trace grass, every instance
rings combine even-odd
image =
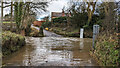
[[[64,30],[62,29],[64,28],[56,27],[52,27],[51,31],[52,31],[58,34],[69,37],[79,37],[79,29],[75,28],[77,29],[71,29],[71,28]]]
[[[6,22],[8,21],[4,21],[3,23],[11,23],[10,21]],[[15,22],[11,22],[13,23],[15,23]]]

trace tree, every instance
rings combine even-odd
[[[70,4],[71,2],[72,6],[71,5],[68,11],[72,13],[78,12],[83,13],[87,12],[88,19],[86,25],[84,27],[90,26],[89,25],[92,19],[92,15],[93,16],[96,9],[97,3],[98,0],[92,0],[91,2],[87,0],[86,2],[75,2],[71,1]]]
[[[88,22],[87,24],[88,26],[92,18],[94,11],[95,13],[96,4],[98,0],[92,0],[96,2],[86,2],[88,6],[87,8],[88,16]],[[92,8],[91,9],[91,7],[92,7]]]
[[[12,24],[13,12],[14,12],[14,18],[17,26],[17,30],[19,34],[21,31],[21,30],[25,30],[28,26],[29,24],[29,28],[32,22],[31,19],[35,19],[36,12],[37,12],[41,13],[46,11],[46,7],[48,7],[48,2],[35,2],[37,3],[29,2],[2,2],[1,0],[1,6],[0,6],[2,9],[1,8],[1,13],[2,17],[0,18],[3,18],[3,8],[10,7],[11,7],[11,22]],[[3,6],[3,4],[11,4],[9,5]],[[13,10],[14,8],[14,11]]]
[[[36,2],[38,3],[27,2],[23,3],[25,2],[15,2],[15,17],[18,30],[18,31],[25,30],[26,30],[26,27],[27,29],[29,25],[29,28],[32,23],[33,22],[29,20],[33,19],[33,16],[34,18],[36,14],[35,14],[37,10],[37,12],[42,11],[46,11],[46,9],[47,5],[48,7],[47,2]]]

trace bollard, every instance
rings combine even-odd
[[[80,30],[80,38],[83,38],[83,34],[84,30],[82,27]]]
[[[94,50],[95,48],[95,46],[94,45],[96,37],[99,33],[99,25],[93,25],[93,45],[92,46]]]

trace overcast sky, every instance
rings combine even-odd
[[[51,12],[62,12],[63,7],[65,6],[66,8],[68,5],[68,1],[70,0],[57,0],[59,1],[54,1],[50,2],[48,9],[47,7],[48,12],[40,14],[38,12],[37,16],[38,18],[42,18],[49,15],[50,16],[51,16]]]

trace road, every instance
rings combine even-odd
[[[89,54],[89,50],[91,49],[92,43],[92,39],[84,39],[69,37],[61,37],[61,36],[51,32],[44,30],[45,35],[50,37],[26,37],[26,42],[27,44],[18,51],[11,55],[3,59],[3,64],[7,66],[98,66],[95,61]],[[51,37],[51,36],[55,36],[56,37]]]
[[[43,30],[44,35],[47,37],[62,37],[62,36],[55,33],[49,31]]]

